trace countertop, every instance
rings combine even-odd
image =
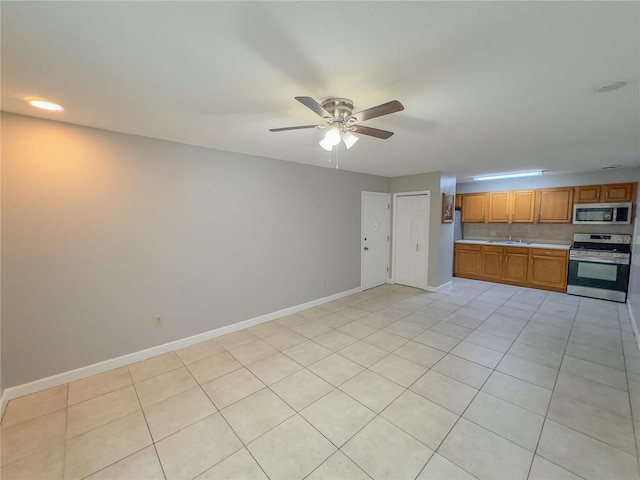
[[[478,240],[466,239],[458,240],[454,243],[489,245],[516,247],[539,248],[554,249],[565,250],[569,250],[570,246],[569,244],[560,244],[540,243],[536,243],[497,241]]]

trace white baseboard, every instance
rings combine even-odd
[[[3,390],[1,395],[0,396],[0,422],[1,420],[3,415],[7,404],[9,400],[7,395],[6,394],[6,390]]]
[[[128,365],[159,355],[180,349],[198,343],[272,320],[336,300],[362,291],[361,286],[356,288],[338,293],[274,312],[263,315],[188,337],[86,366],[13,387],[7,388],[2,392],[0,403],[0,420],[4,412],[6,405],[10,400],[50,388],[85,378],[117,368]]]
[[[453,281],[450,281],[436,287],[432,286],[427,286],[426,291],[434,293],[437,293],[452,285]]]
[[[627,309],[632,327],[637,347],[640,349],[640,335],[634,315],[631,306],[631,304],[628,299],[626,302]]]

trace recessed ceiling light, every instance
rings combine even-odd
[[[27,98],[27,102],[34,107],[46,110],[53,111],[62,111],[63,107],[56,103],[40,98]]]
[[[543,174],[543,170],[535,170],[533,171],[517,172],[501,174],[485,175],[476,176],[472,177],[472,181],[477,181],[494,180],[512,178],[526,177],[535,176],[539,176]]]
[[[614,90],[621,88],[627,84],[624,82],[611,82],[613,83],[608,83],[603,85],[598,88],[597,87],[597,91],[602,93]]]

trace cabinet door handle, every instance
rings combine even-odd
[[[503,256],[501,254],[500,259],[500,263],[502,263]]]
[[[605,198],[606,200],[609,196],[609,191],[607,191],[609,190],[605,191]]]
[[[508,255],[506,255],[505,258],[505,263],[508,263]]]

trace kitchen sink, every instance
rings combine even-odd
[[[531,242],[516,241],[502,240],[493,240],[488,242],[494,244],[507,245],[531,245]]]

